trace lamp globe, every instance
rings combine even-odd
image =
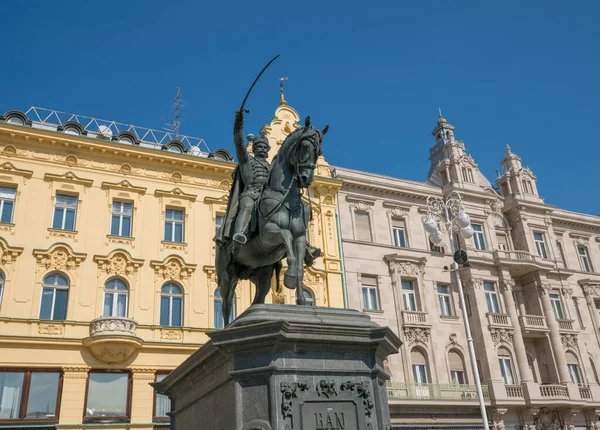
[[[468,239],[472,238],[474,234],[474,231],[471,225],[469,225],[465,227],[460,229],[460,234],[463,238]]]
[[[470,222],[470,217],[463,211],[465,210],[461,210],[458,214],[456,220],[456,222],[460,228],[465,228],[469,226],[471,221]]]
[[[438,227],[437,223],[435,219],[431,217],[429,217],[423,222],[424,228],[428,233],[432,234],[438,231]]]

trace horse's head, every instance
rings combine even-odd
[[[287,159],[296,177],[297,183],[300,188],[307,188],[313,182],[316,165],[318,157],[322,154],[322,142],[323,136],[328,132],[328,125],[322,130],[315,129],[310,123],[310,115],[305,119],[305,126],[295,131],[287,137],[283,146],[288,147]]]

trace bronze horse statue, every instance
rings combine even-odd
[[[222,313],[226,325],[230,318],[235,288],[239,279],[249,279],[256,285],[256,293],[252,304],[263,304],[271,286],[271,282],[274,272],[278,283],[283,258],[287,258],[288,268],[284,276],[284,285],[288,288],[296,290],[296,303],[300,305],[306,304],[302,284],[304,272],[304,263],[307,252],[307,227],[312,215],[310,209],[302,200],[302,189],[308,188],[313,182],[317,159],[322,153],[322,139],[328,129],[328,125],[322,130],[315,129],[307,116],[304,126],[287,136],[273,160],[267,183],[256,205],[256,231],[251,235],[246,243],[237,248],[218,244],[216,252],[216,269],[222,304]]]

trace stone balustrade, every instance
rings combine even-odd
[[[389,400],[435,400],[458,401],[477,401],[478,397],[475,385],[459,384],[422,384],[411,382],[389,382],[386,384]],[[482,385],[482,392],[485,400],[489,400],[489,391],[487,385]]]
[[[493,326],[508,327],[512,327],[512,326],[509,314],[495,313],[487,313],[487,314],[489,325]]]
[[[592,396],[591,389],[588,387],[579,387],[580,397],[585,400],[592,400]]]
[[[574,330],[573,325],[574,320],[558,319],[559,330],[569,331],[573,331]]]
[[[566,386],[558,384],[551,384],[547,385],[540,385],[540,393],[542,397],[549,398],[569,398],[568,390],[567,390]]]
[[[411,311],[403,310],[402,313],[403,323],[409,325],[428,325],[428,315],[426,312],[418,311]]]
[[[121,317],[103,317],[92,320],[90,324],[90,335],[93,336],[103,334],[111,334],[115,333],[129,334],[136,337],[137,322],[133,319]]]
[[[506,393],[508,398],[523,398],[524,396],[523,390],[522,386],[518,385],[507,385],[505,386],[506,390]]]

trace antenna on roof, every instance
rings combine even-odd
[[[189,112],[184,113],[182,112],[185,106],[182,99],[181,100],[182,91],[178,86],[176,89],[176,95],[172,103],[171,108],[171,114],[167,117],[173,120],[173,124],[167,124],[167,128],[164,129],[175,133],[175,139],[179,140],[179,129],[181,125],[181,118],[184,116],[189,116]]]

